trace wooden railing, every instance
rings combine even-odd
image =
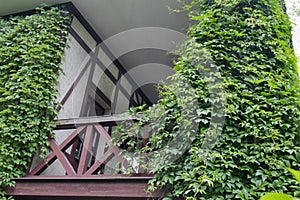
[[[30,171],[28,170],[27,176],[55,176],[57,171],[61,171],[59,175],[68,176],[88,176],[104,174],[122,174],[122,171],[125,171],[128,166],[128,162],[124,158],[120,156],[118,147],[114,146],[111,140],[111,135],[115,126],[123,121],[130,120],[136,121],[136,117],[108,116],[102,116],[98,117],[89,117],[57,120],[56,125],[55,132],[57,140],[51,138],[49,139],[51,152],[47,155],[46,159],[39,161],[33,161]],[[64,140],[60,142],[56,141],[62,136],[60,134],[67,133],[67,136],[64,136]],[[54,162],[57,165],[52,166],[52,172],[46,171]],[[114,167],[110,166],[112,162],[111,159],[114,159]]]
[[[14,179],[17,184],[13,187],[6,187],[5,190],[8,196],[13,196],[16,200],[20,199],[24,200],[35,199],[71,199],[86,200],[99,198],[104,199],[135,199],[140,200],[145,199],[161,199],[168,190],[164,189],[157,190],[151,193],[147,193],[148,182],[154,175],[141,173],[133,174],[123,174],[123,170],[130,166],[126,159],[120,156],[118,147],[114,146],[111,140],[111,134],[114,127],[124,120],[137,120],[133,117],[105,116],[100,117],[91,117],[72,119],[56,120],[57,125],[55,131],[56,139],[49,138],[51,151],[44,160],[37,162],[35,158],[30,169],[26,177]],[[105,168],[113,155],[120,166],[114,169],[114,173],[106,173]],[[64,172],[58,176],[56,173],[51,174],[53,170],[58,170],[57,165]],[[59,141],[60,136],[67,131],[67,135],[63,140]],[[52,171],[48,169],[52,166]]]

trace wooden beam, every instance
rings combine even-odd
[[[91,61],[90,59],[81,71],[75,78],[73,82],[67,91],[63,96],[62,100],[60,100],[60,101],[63,106],[71,95],[73,91],[79,82],[89,66],[90,66],[91,62]],[[60,111],[62,107],[60,106],[56,109],[58,109],[58,111]]]
[[[113,152],[112,147],[110,147],[100,159],[96,160],[96,161],[85,174],[86,175],[92,175],[101,165],[102,164],[106,161]]]
[[[51,154],[47,156],[47,158],[39,163],[33,170],[26,174],[28,175],[26,176],[30,176],[39,175],[50,165],[55,161],[56,157],[56,155],[52,152]]]
[[[53,152],[51,152],[46,158],[46,159],[40,162],[36,167],[32,169],[33,170],[29,172],[28,171],[27,176],[32,176],[41,174],[46,168],[54,162],[56,158],[57,158],[55,153]],[[59,145],[59,149],[62,151],[65,151],[68,147],[74,143],[74,141],[79,133],[80,133],[86,128],[84,127],[80,127],[71,133],[71,134],[64,142]]]
[[[96,125],[94,126],[97,131],[106,141],[110,146],[111,147],[113,152],[118,159],[127,170],[128,167],[128,161],[123,157],[121,157],[119,149],[114,145],[110,136],[104,128],[104,127],[100,125]]]
[[[57,157],[57,158],[60,162],[66,171],[67,174],[70,175],[74,175],[76,174],[73,168],[68,160],[64,154],[60,149],[57,144],[55,140],[50,140],[50,146],[53,151]]]
[[[98,124],[115,124],[120,123],[124,121],[128,121],[131,120],[136,121],[137,119],[137,117],[131,116],[127,116],[115,115],[113,116],[109,115],[107,116],[103,116],[85,117],[79,118],[63,119],[57,120],[55,121],[56,125],[56,130],[69,129],[76,128],[79,126],[91,125]]]
[[[18,182],[21,181],[28,181],[47,180],[53,181],[55,180],[59,181],[63,179],[64,180],[68,181],[77,180],[120,180],[150,180],[155,176],[152,174],[103,174],[101,175],[97,175],[77,176],[63,176],[65,177],[59,176],[33,176],[29,177],[15,178],[14,180]]]
[[[90,92],[90,96],[95,97],[95,101],[96,101],[105,109],[110,109],[111,105],[111,101],[110,100],[94,83],[91,84]]]
[[[146,198],[150,197],[159,198],[163,197],[166,191],[164,190],[157,191],[151,194],[146,193],[147,184],[151,177],[124,177],[121,179],[116,177],[113,179],[92,179],[84,178],[86,179],[73,178],[62,177],[55,179],[16,179],[16,187],[6,188],[7,195],[17,197],[82,197],[86,197],[82,199],[89,197],[108,198]]]
[[[79,162],[77,174],[79,175],[83,175],[86,172],[90,158],[92,155],[91,156],[91,151],[93,139],[93,126],[89,125],[91,126],[88,126],[84,137],[83,146]]]
[[[89,74],[86,87],[84,94],[83,100],[80,113],[80,116],[87,116],[87,109],[89,105],[88,104],[89,95],[89,91],[92,85],[92,82],[93,76],[95,72],[95,65],[96,65],[93,59],[90,59],[92,63],[91,66],[89,73]],[[95,50],[95,54],[98,55],[99,50],[99,46],[97,46]]]
[[[82,127],[79,127],[68,136],[67,139],[64,140],[59,146],[61,151],[65,151],[66,150],[72,145],[73,145],[76,140],[78,135],[84,131],[86,127],[84,126],[80,126]]]

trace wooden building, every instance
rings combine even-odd
[[[130,107],[145,104],[151,105],[156,102],[158,97],[155,91],[155,85],[159,79],[163,79],[172,73],[172,56],[165,54],[170,50],[172,45],[180,40],[184,39],[184,28],[187,24],[187,17],[182,14],[169,15],[166,2],[128,1],[77,1],[65,3],[64,1],[45,1],[51,4],[64,3],[65,8],[73,14],[73,18],[69,32],[68,47],[65,51],[65,59],[62,64],[65,75],[60,76],[59,85],[60,101],[63,105],[56,120],[55,139],[50,139],[51,151],[45,160],[41,160],[38,155],[33,160],[25,177],[16,179],[16,187],[6,189],[7,195],[11,195],[16,199],[70,199],[74,200],[81,199],[159,199],[163,196],[165,191],[158,191],[151,194],[146,193],[147,182],[151,179],[151,175],[144,175],[137,171],[135,175],[124,175],[122,170],[126,170],[126,161],[118,155],[118,149],[111,142],[111,134],[118,122],[125,120],[135,120],[122,117],[118,114],[125,112]],[[125,41],[116,39],[114,29],[115,24],[107,24],[100,29],[111,30],[110,37],[104,30],[106,41],[102,39],[98,29],[101,23],[97,24],[101,19],[94,19],[102,15],[95,15],[94,5],[107,10],[117,17],[121,17],[118,25],[123,24],[125,27],[124,31],[134,28],[138,33],[141,29],[143,33],[150,31],[161,30],[160,39],[167,42],[163,47],[152,45],[151,37],[149,44],[136,49],[133,47],[118,53],[121,48],[127,45]],[[9,15],[15,13],[22,15],[32,14],[35,7],[43,1],[12,1],[0,9],[1,15]],[[155,73],[149,75],[144,73],[142,77],[128,73],[137,66],[148,64],[146,72],[155,70]],[[141,24],[128,23],[126,28],[126,21],[119,12],[125,12],[126,16],[134,16],[141,19],[134,19]],[[136,10],[131,14],[121,10],[140,5],[145,4],[144,10]],[[140,44],[141,40],[150,40],[146,38],[136,38],[136,43]],[[143,82],[136,80],[150,77],[150,81]],[[111,38],[114,38],[111,46],[105,43]],[[171,29],[178,32],[172,37]],[[160,29],[153,29],[154,26],[160,26]],[[139,29],[147,26],[152,28]],[[153,6],[150,11],[147,6]],[[164,67],[160,68],[161,64],[169,68]],[[82,6],[90,3],[90,6]],[[116,41],[120,43],[118,48]],[[123,39],[128,36],[127,32]],[[140,14],[144,12],[145,16]]]

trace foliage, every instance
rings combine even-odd
[[[150,159],[138,159],[140,166],[133,165],[132,169],[136,174],[141,169],[150,167],[151,173],[155,173],[154,179],[150,181],[149,191],[168,186],[172,190],[164,199],[170,199],[182,196],[188,200],[257,199],[270,191],[281,192],[298,197],[300,189],[284,167],[299,168],[299,127],[300,123],[299,82],[297,70],[297,60],[291,47],[291,29],[290,22],[286,14],[281,0],[193,0],[188,4],[183,4],[184,9],[188,11],[191,19],[197,22],[189,28],[189,34],[180,57],[175,66],[177,73],[171,77],[171,84],[160,88],[161,98],[158,104],[148,110],[143,111],[144,115],[136,127],[125,124],[117,130],[116,144],[128,151],[137,153],[125,154],[133,160],[137,160],[137,156],[154,152],[152,157],[155,162],[151,164]],[[226,99],[225,114],[226,119],[221,133],[210,148],[204,145],[210,129],[213,116],[213,108],[220,100],[220,96],[214,98],[211,92],[216,82],[209,82],[218,78],[222,80],[222,85]],[[166,163],[167,154],[163,155],[158,164],[155,153],[160,149],[168,147],[168,143],[178,136],[178,130],[185,140],[191,136],[192,143],[180,158],[173,162]],[[177,94],[193,93],[197,100],[197,105],[193,104],[189,113],[182,107],[194,100]],[[204,74],[200,71],[211,70],[210,62],[214,62],[221,76],[211,77],[214,73]],[[145,145],[140,138],[143,132],[150,132],[149,142]],[[178,144],[179,152],[173,150],[167,153],[174,155],[185,149]],[[210,56],[199,55],[199,45]],[[205,57],[209,61],[193,62],[197,57]],[[197,123],[195,134],[191,132]],[[185,87],[188,81],[190,88]],[[183,77],[187,80],[182,82]],[[187,120],[191,113],[192,117]]]
[[[57,83],[66,42],[67,30],[71,20],[70,14],[56,7],[48,10],[38,8],[35,14],[24,17],[18,16],[9,18],[8,20],[0,19],[0,63],[1,67],[0,72],[0,145],[0,188],[4,186],[14,186],[12,179],[22,176],[28,167],[31,160],[38,150],[44,155],[48,152],[48,137],[52,132],[54,126],[53,121],[53,117],[57,114],[56,107],[58,104],[57,98],[58,92],[57,87]],[[0,199],[6,199],[4,191],[0,189]]]
[[[259,199],[262,200],[299,200],[299,198],[294,198],[288,195],[281,193],[269,193]],[[289,168],[288,169],[294,176],[300,185],[300,172],[296,170]]]

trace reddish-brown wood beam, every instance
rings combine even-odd
[[[55,180],[59,181],[63,179],[64,180],[109,180],[145,180],[145,179],[149,180],[153,178],[155,176],[152,174],[103,174],[99,175],[95,175],[79,176],[63,176],[65,177],[59,176],[34,176],[28,177],[16,178],[13,180],[20,181],[24,181],[47,180]]]
[[[107,132],[102,125],[96,125],[94,126],[97,131],[107,142],[113,149],[112,149],[114,154],[116,155],[118,159],[127,170],[128,167],[128,161],[124,158],[120,156],[120,153],[118,148],[113,144],[110,136]]]
[[[78,144],[80,139],[79,138],[78,136],[76,140],[75,140],[71,149],[71,152],[70,154],[74,159],[76,154]]]
[[[100,159],[96,160],[96,161],[85,174],[86,175],[92,175],[101,165],[102,164],[106,161],[113,152],[112,147],[110,147]]]
[[[26,174],[29,176],[38,175],[43,172],[46,168],[54,162],[56,158],[57,158],[55,153],[53,152],[46,157],[46,159],[39,163],[33,170]],[[63,143],[59,145],[59,149],[62,151],[65,151],[74,141],[79,133],[80,133],[86,128],[84,127],[80,127],[74,131]]]
[[[70,161],[73,165],[75,167],[76,165],[76,170],[78,167],[78,163],[76,162],[74,158],[75,158],[76,151],[79,140],[78,134],[79,135],[84,129],[85,131],[86,126],[82,126],[78,128],[60,145],[64,145],[62,150],[66,150],[70,145],[66,145],[69,144],[73,145],[71,149],[71,152],[69,157],[68,157]],[[74,165],[75,161],[77,164],[75,165]]]
[[[108,134],[105,128],[101,125],[95,125],[95,127],[97,131],[106,141],[109,145],[113,145],[112,142],[110,135]]]
[[[88,165],[88,161],[89,161],[91,156],[91,152],[90,152],[92,147],[93,137],[93,126],[90,125],[89,127],[88,125],[84,138],[83,146],[80,158],[78,167],[77,174],[81,175],[85,174],[84,173],[87,169]]]
[[[45,169],[55,161],[56,157],[56,156],[53,152],[49,154],[46,159],[41,162],[32,170],[26,175],[28,176],[32,176],[41,174]]]
[[[71,154],[70,154],[66,152],[64,152],[64,154],[67,158],[71,164],[74,168],[75,169],[79,168],[78,167],[78,163]]]
[[[55,140],[51,139],[53,140],[50,140],[50,146],[53,151],[62,165],[66,171],[67,174],[70,175],[75,175],[75,172],[73,168],[70,163],[66,157],[60,149],[57,144]]]
[[[133,177],[127,177],[129,178],[117,179],[119,178],[111,179],[72,179],[68,179],[62,178],[53,180],[49,179],[17,179],[15,188],[6,188],[7,195],[18,197],[40,197],[38,196],[47,197],[80,197],[117,198],[121,198],[125,197],[129,198],[144,197],[152,197],[159,198],[164,196],[165,192],[164,190],[157,191],[151,194],[146,193],[147,184],[149,180],[149,177],[141,177],[137,178]]]
[[[78,135],[82,132],[83,132],[86,127],[82,126],[80,127],[78,127],[74,132],[73,131],[69,137],[68,135],[68,138],[63,141],[59,146],[61,150],[61,151],[65,151],[67,149],[74,143],[77,138]]]

